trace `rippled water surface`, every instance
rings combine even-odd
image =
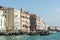
[[[47,36],[34,35],[30,36],[31,35],[26,35],[14,36],[0,36],[0,40],[60,40],[60,32],[52,34],[51,34]]]

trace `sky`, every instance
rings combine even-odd
[[[15,8],[19,10],[20,10],[22,7],[23,11],[28,11],[29,13],[33,13],[42,18],[43,18],[45,23],[52,26],[59,26],[60,28],[60,0],[0,0],[0,6],[11,7]]]

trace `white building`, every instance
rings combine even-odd
[[[4,25],[5,21],[5,17],[3,16],[3,12],[4,11],[0,10],[0,32],[5,31],[6,31],[5,24]]]
[[[55,28],[58,30],[60,30],[60,27]]]
[[[46,26],[42,18],[40,18],[40,28],[41,30],[45,30],[45,26]]]
[[[15,9],[14,10],[14,30],[18,30],[16,31],[20,30],[20,11]]]
[[[37,16],[36,19],[36,29],[39,30],[41,29],[40,22],[40,17]]]
[[[43,19],[37,16],[36,19],[36,26],[37,30],[46,30],[47,28],[46,29],[46,25],[43,20]]]
[[[46,30],[48,30],[49,25],[46,24],[45,29]]]

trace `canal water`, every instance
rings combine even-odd
[[[36,35],[32,35],[30,36],[31,35],[26,35],[14,36],[0,36],[0,40],[60,40],[60,32],[56,33],[55,33],[45,36]]]

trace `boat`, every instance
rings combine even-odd
[[[51,34],[48,32],[50,31],[41,31],[40,34],[42,36]]]

